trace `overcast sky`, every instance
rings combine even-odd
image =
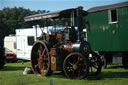
[[[71,8],[79,6],[83,6],[85,10],[86,10],[93,7],[97,6],[101,6],[106,5],[117,3],[128,1],[128,0],[0,0],[0,10],[4,8],[5,7],[10,7],[12,8],[16,6],[17,7],[22,7],[33,10],[47,10],[51,11],[60,10],[64,9]]]

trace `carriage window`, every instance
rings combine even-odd
[[[109,10],[109,22],[110,24],[115,23],[117,23],[117,10],[115,9],[111,10]]]
[[[29,46],[33,45],[34,41],[34,36],[28,36],[27,38],[28,44]]]

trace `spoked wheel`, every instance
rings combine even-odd
[[[100,56],[96,53],[91,51],[91,53],[90,51],[91,56],[89,56],[90,66],[90,71],[89,75],[94,76],[100,73],[102,68],[102,62]]]
[[[50,66],[50,61],[49,50],[47,46],[48,46],[46,42],[45,43],[42,41],[37,41],[33,46],[31,53],[31,60],[33,71],[35,74],[43,76],[47,76],[51,75],[52,72]]]
[[[102,62],[102,66],[105,70],[107,67],[107,63],[105,58],[104,55],[100,55],[102,56],[100,57]]]
[[[66,76],[72,79],[82,79],[86,77],[87,77],[89,70],[89,68],[88,59],[81,54],[77,52],[73,53],[70,53],[65,59],[63,65],[63,69]]]

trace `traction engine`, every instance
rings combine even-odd
[[[50,76],[53,72],[54,71],[63,71],[67,77],[68,77],[72,79],[82,79],[88,76],[89,75],[96,75],[99,73],[100,73],[102,65],[100,57],[98,54],[92,51],[91,52],[91,48],[88,42],[84,39],[85,37],[85,32],[83,32],[83,17],[86,16],[87,16],[87,11],[85,11],[81,8],[83,7],[80,7],[76,8],[68,9],[57,12],[50,13],[44,14],[40,14],[32,16],[28,16],[23,19],[26,21],[34,21],[44,19],[57,19],[66,18],[70,19],[70,22],[71,26],[66,26],[63,30],[59,30],[59,32],[55,27],[54,31],[51,32],[51,34],[47,33],[42,33],[42,36],[38,38],[38,39],[33,45],[31,53],[31,61],[33,72],[38,75],[45,76]]]

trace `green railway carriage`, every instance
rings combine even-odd
[[[125,65],[123,66],[127,66],[128,62],[128,2],[122,2],[124,3],[120,3],[111,5],[96,7],[89,9],[88,12],[89,12],[85,19],[86,19],[87,37],[88,40],[91,45],[91,46],[94,51],[98,51],[99,53],[104,55],[107,62],[111,62],[117,64],[117,63],[121,63]]]

